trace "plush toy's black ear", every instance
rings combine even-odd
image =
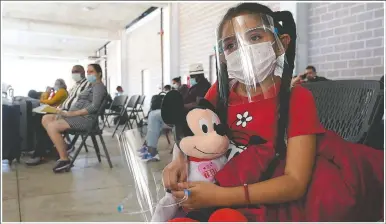
[[[182,95],[177,91],[176,90],[172,90],[167,93],[164,98],[162,103],[161,110],[161,115],[163,120],[166,124],[170,124],[174,125],[179,124],[185,121],[186,117],[185,119],[184,103]]]
[[[207,100],[203,98],[199,100],[198,106],[201,107],[206,108],[213,111],[214,113],[215,111],[215,109],[213,105]]]

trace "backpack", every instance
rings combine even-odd
[[[151,100],[150,112],[151,111],[161,109],[162,102],[165,95],[165,93],[163,92],[159,93],[161,94],[155,95],[153,96]]]

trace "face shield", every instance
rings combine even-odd
[[[283,72],[284,63],[286,63],[285,54],[285,50],[278,35],[278,31],[274,26],[274,22],[271,16],[264,14],[244,14],[223,22],[217,30],[217,44],[216,49],[218,76],[220,99],[227,98],[230,91],[235,91],[240,99],[234,100],[228,104],[236,104],[252,102],[271,98],[276,96],[279,92],[279,82]]]
[[[141,154],[137,150],[142,147],[143,140],[139,131],[127,131],[118,136],[119,148],[121,153],[123,169],[121,171],[122,180],[127,187],[127,196],[120,201],[117,201],[117,212],[123,215],[129,215],[131,220],[150,222],[154,220],[159,221],[172,211],[178,211],[179,206],[183,201],[187,200],[188,195],[181,200],[173,197],[169,190],[164,188],[162,177],[163,168],[158,166],[152,166],[141,161]]]

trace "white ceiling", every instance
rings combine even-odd
[[[119,31],[123,29],[128,24],[139,16],[151,6],[163,6],[167,4],[153,3],[145,3],[115,2],[111,3],[105,2],[44,2],[2,2],[2,31],[1,29],[3,52],[6,54],[28,56],[28,54],[37,55],[42,55],[55,54],[55,56],[68,57],[72,58],[77,57],[86,57],[92,55],[109,40],[119,39]]]

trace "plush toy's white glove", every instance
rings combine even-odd
[[[166,193],[166,195],[161,199],[156,207],[154,214],[153,214],[151,222],[166,222],[174,218],[177,213],[178,209],[178,205],[176,199],[170,193]],[[169,206],[167,205],[171,205],[174,204],[173,206]]]

